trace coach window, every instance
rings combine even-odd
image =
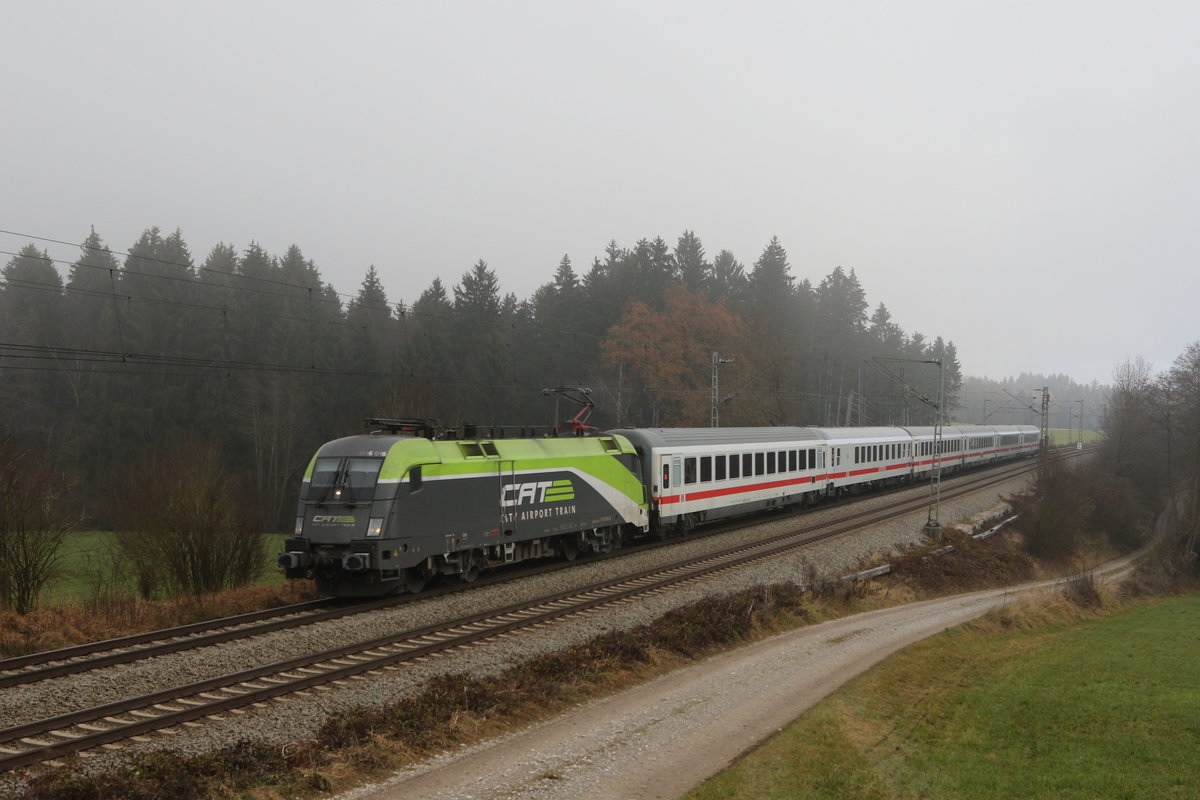
[[[765,469],[765,454],[761,452],[754,453],[755,475],[762,475],[766,474]]]
[[[750,477],[754,475],[753,464],[753,454],[747,453],[742,455],[742,477]]]
[[[696,483],[696,458],[684,458],[684,480],[685,484],[692,484]]]
[[[700,478],[701,482],[710,482],[712,479],[712,456],[705,456],[700,458]]]
[[[774,451],[765,454],[766,456],[766,474],[774,474],[776,470],[776,455]]]
[[[798,452],[795,450],[791,450],[788,457],[789,459],[789,470],[795,472],[798,468]]]
[[[715,479],[719,481],[726,479],[726,469],[727,457],[724,455],[719,455],[715,457]]]
[[[734,454],[729,457],[729,476],[732,480],[740,477],[740,472],[741,456],[738,454]]]

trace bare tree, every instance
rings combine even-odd
[[[173,593],[200,594],[245,585],[261,573],[265,565],[265,540],[251,530],[251,522],[257,517],[243,478],[228,472],[222,464],[220,448],[215,442],[189,438],[163,452],[154,452],[132,470],[120,502],[118,544],[138,578],[140,592],[147,597],[163,584]]]
[[[26,614],[36,606],[38,595],[55,570],[64,536],[72,524],[64,509],[64,480],[43,457],[4,434],[0,434],[0,605],[13,609],[19,614]]]

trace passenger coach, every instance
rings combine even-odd
[[[685,530],[703,522],[777,506],[804,503],[825,492],[828,476],[825,439],[814,428],[782,427],[777,428],[623,429],[609,432],[627,438],[638,453],[652,508],[660,531],[673,526]]]

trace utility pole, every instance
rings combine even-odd
[[[924,530],[927,536],[941,542],[942,534],[940,523],[940,491],[945,395],[945,375],[943,359],[912,359],[875,357],[871,362],[887,373],[921,401],[934,406],[936,412],[932,448],[930,495],[926,524]],[[902,372],[898,374],[885,365],[884,361],[932,364],[938,366],[938,394],[936,403],[932,402],[915,387],[904,379]]]
[[[1044,452],[1049,450],[1049,411],[1050,395],[1047,387],[1042,387],[1040,390],[1042,394],[1041,409],[1041,426],[1042,448]]]
[[[717,351],[712,351],[712,376],[711,381],[712,393],[710,427],[716,428],[719,427],[719,365],[733,363],[733,359],[721,359]]]
[[[1080,409],[1079,415],[1080,423],[1079,437],[1078,441],[1081,446],[1084,440],[1083,424],[1084,416],[1084,398],[1079,399]]]
[[[943,359],[931,359],[928,363],[935,363],[939,370],[939,390],[935,421],[934,442],[934,457],[931,481],[931,496],[925,529],[926,534],[937,541],[941,541],[942,535],[939,516],[940,507],[941,458],[943,438],[944,406],[944,385],[945,381]]]

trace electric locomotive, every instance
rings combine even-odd
[[[504,439],[465,429],[463,438],[450,439],[430,420],[367,420],[378,429],[371,433],[339,439],[323,445],[312,458],[302,481],[294,532],[277,561],[291,579],[312,575],[320,594],[344,596],[374,595],[404,590],[417,592],[434,575],[455,575],[468,582],[483,568],[547,555],[573,559],[580,551],[606,552],[619,544],[624,535],[647,531],[650,516],[634,449],[625,437],[612,435]]]

